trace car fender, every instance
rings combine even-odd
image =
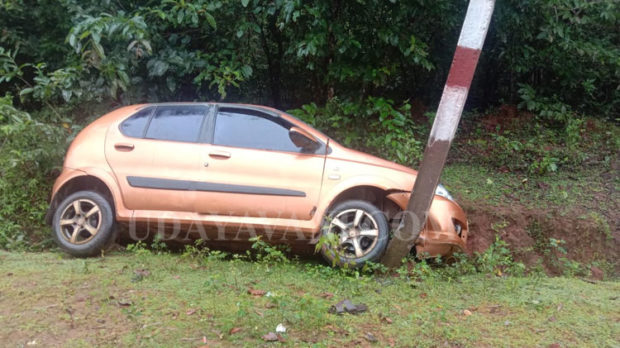
[[[320,225],[323,216],[336,197],[347,190],[357,187],[365,186],[372,187],[386,191],[402,192],[403,190],[399,188],[397,183],[384,177],[378,176],[360,175],[349,178],[344,181],[340,182],[334,186],[327,192],[321,194],[321,202],[325,202],[321,206],[317,207],[318,224]]]
[[[57,180],[54,186],[53,191],[52,202],[57,192],[67,183],[74,178],[82,176],[92,176],[102,181],[111,192],[113,200],[117,219],[129,219],[132,214],[131,210],[126,209],[121,198],[122,197],[116,180],[112,173],[102,168],[90,167],[84,167],[82,168],[65,168]]]
[[[50,202],[53,202],[56,195],[61,188],[69,181],[77,177],[88,175],[82,170],[70,168],[65,167],[56,180],[53,186]]]
[[[56,205],[60,203],[59,201],[55,203],[56,197],[61,188],[65,186],[68,182],[77,177],[84,176],[88,174],[82,170],[64,167],[62,171],[59,176],[54,183],[50,199],[50,206],[47,211],[44,219],[47,224],[50,225],[52,224],[52,219]]]

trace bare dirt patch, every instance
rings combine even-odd
[[[562,214],[552,210],[532,209],[517,205],[506,207],[491,206],[477,203],[473,204],[465,203],[464,208],[468,213],[470,232],[468,243],[469,252],[484,252],[498,237],[507,242],[514,254],[517,261],[521,261],[527,266],[531,267],[539,263],[551,274],[562,273],[557,259],[565,258],[587,264],[599,260],[605,260],[612,265],[616,274],[618,270],[617,260],[620,256],[620,231],[613,230],[584,211],[574,211],[567,214]],[[558,241],[555,246],[553,240]]]

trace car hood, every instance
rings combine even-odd
[[[348,148],[336,143],[330,139],[330,144],[331,152],[328,156],[335,159],[350,161],[381,167],[398,171],[411,175],[417,176],[417,171],[408,167],[366,153]]]
[[[328,159],[343,162],[349,162],[356,165],[358,174],[368,174],[380,176],[390,180],[393,184],[392,189],[407,191],[411,191],[414,182],[417,175],[417,171],[402,165],[362,152],[347,148],[330,140],[330,147],[331,151],[328,155]]]

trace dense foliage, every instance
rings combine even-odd
[[[89,119],[119,105],[140,102],[210,100],[264,104],[288,110],[348,145],[406,164],[415,166],[421,155],[425,138],[449,68],[467,3],[463,0],[361,0],[357,1],[245,0],[235,1],[191,0],[0,0],[0,97],[0,190],[0,248],[18,244],[21,238],[36,240],[25,226],[39,226],[50,184],[68,140]],[[587,161],[609,164],[619,147],[616,129],[589,134],[585,117],[611,120],[617,117],[620,98],[620,37],[618,29],[618,2],[613,0],[499,0],[468,101],[465,121],[477,121],[475,116],[504,104],[518,105],[522,114],[533,115],[523,129],[490,129],[473,143],[474,158],[496,167],[540,175]]]
[[[42,223],[47,206],[47,200],[51,187],[49,178],[53,169],[61,163],[63,153],[68,133],[64,128],[34,120],[28,113],[17,110],[12,106],[11,98],[8,96],[0,99],[0,157],[0,248],[17,248],[47,240],[36,234]]]
[[[427,104],[436,104],[447,74],[467,2],[447,0],[388,1],[378,0],[353,1],[247,0],[238,1],[180,0],[151,1],[5,0],[0,3],[0,77],[0,91],[12,91],[39,102],[75,103],[106,99],[119,103],[160,100],[212,100],[249,101],[289,108],[312,102],[323,104],[333,96],[355,100],[384,95],[395,100],[418,99]],[[613,0],[592,1],[580,0],[507,0],[498,2],[470,100],[471,106],[484,108],[501,103],[521,103],[523,108],[557,117],[569,109],[598,116],[612,116],[617,110],[620,97],[620,43],[618,31],[618,3]],[[18,67],[25,69],[19,76],[13,75]]]

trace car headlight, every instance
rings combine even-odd
[[[439,184],[436,189],[435,194],[441,196],[450,200],[454,201],[454,199],[445,187],[441,184]]]

